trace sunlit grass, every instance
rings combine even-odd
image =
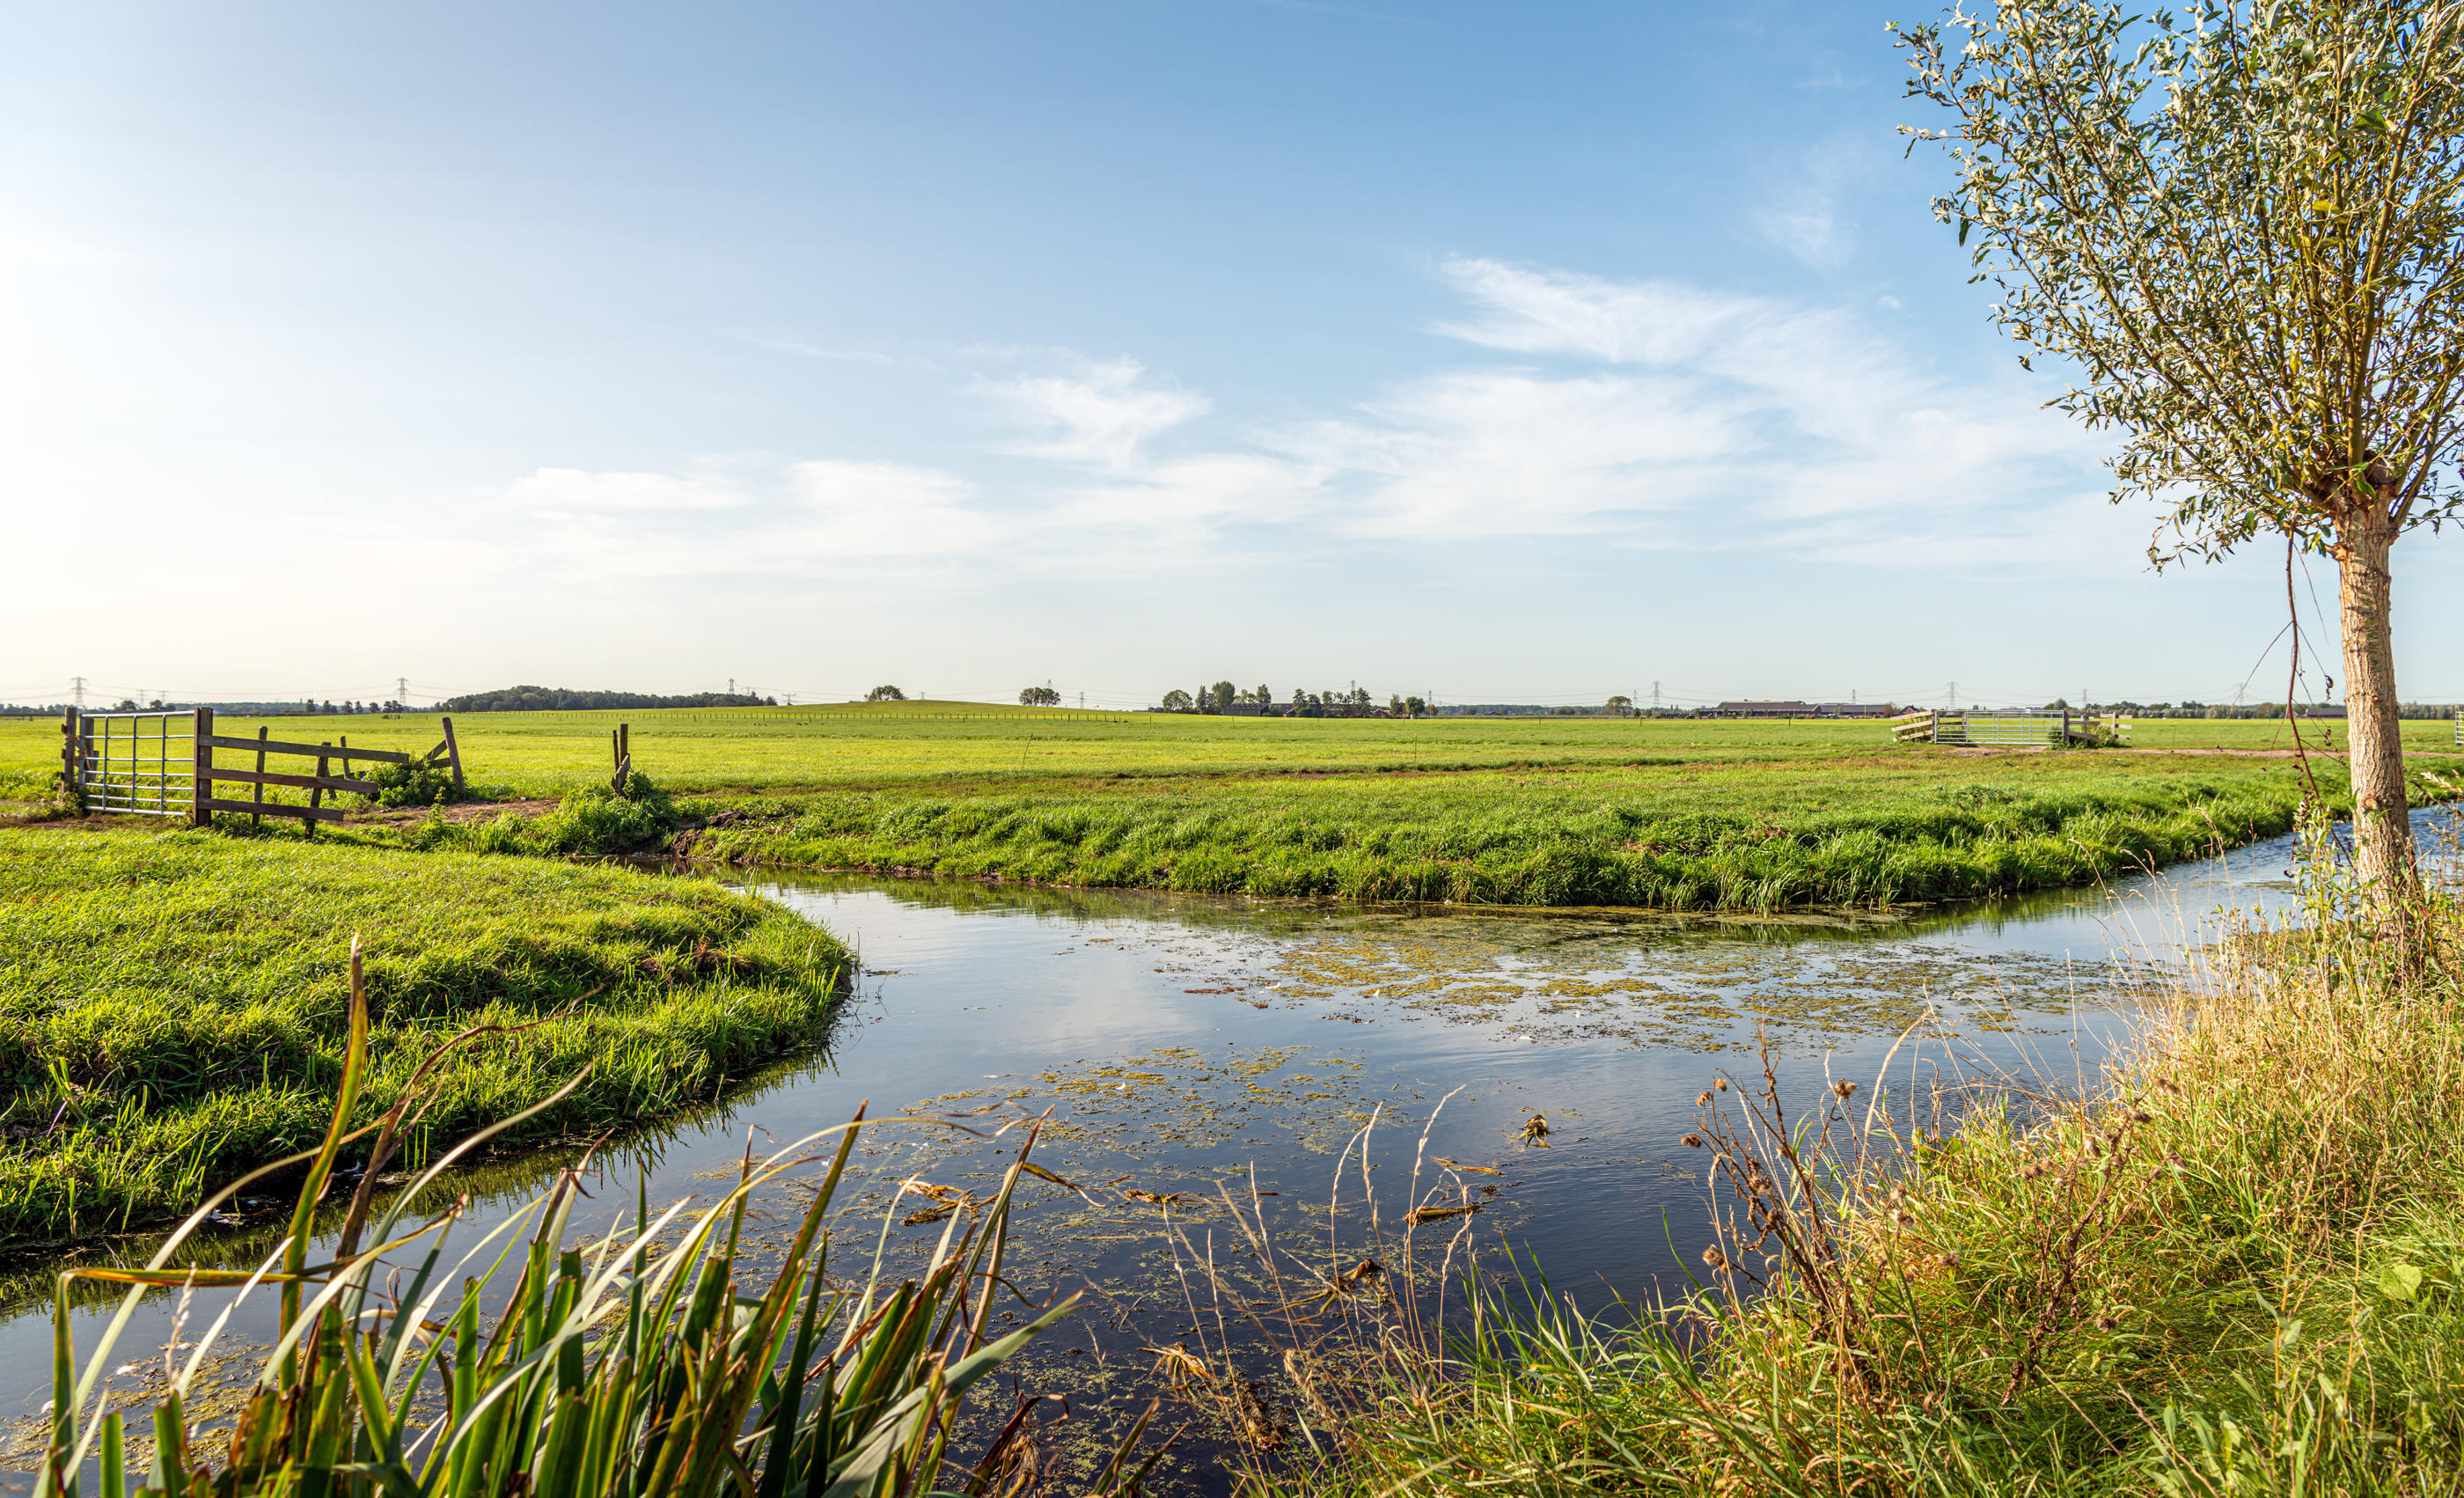
[[[770,1058],[817,1045],[841,989],[847,955],[826,933],[781,908],[700,881],[540,861],[429,854],[180,831],[156,838],[42,828],[0,830],[0,1011],[9,1061],[0,1118],[0,1240],[41,1240],[119,1227],[187,1207],[235,1172],[299,1148],[321,1133],[340,1068],[346,1017],[342,952],[360,935],[378,1021],[371,1044],[365,1106],[382,1112],[438,1038],[475,1024],[506,1028],[467,1047],[435,1084],[423,1141],[524,1110],[588,1068],[574,1094],[526,1126],[532,1137],[603,1129],[699,1101]]]
[[[1914,766],[1973,762],[1947,750],[1893,745],[1884,725],[1870,721],[1770,722],[1609,718],[1270,719],[1152,714],[1076,715],[973,704],[906,704],[798,709],[466,715],[454,720],[468,772],[480,786],[511,795],[555,795],[605,778],[610,762],[607,733],[619,721],[630,724],[635,764],[676,792],[739,788],[848,788],[943,782],[956,785],[1081,779],[1568,765],[1803,762],[1811,774],[1839,760]],[[363,747],[427,752],[441,736],[433,714],[392,718],[363,716],[218,720],[219,732],[248,738],[265,726],[275,738],[317,742],[346,737]],[[2144,720],[2131,742],[2145,748],[2269,750],[2292,746],[2284,724],[2238,720]],[[59,737],[55,719],[0,719],[0,792],[33,794],[58,767]],[[2407,744],[2418,750],[2453,749],[2453,726],[2441,720],[2406,723]]]

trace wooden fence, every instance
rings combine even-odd
[[[2066,710],[2034,713],[1914,710],[1889,721],[1895,741],[1968,745],[2059,745],[2101,738],[2117,741],[2127,737],[2134,724],[2118,713],[2076,713]]]
[[[257,826],[265,815],[297,817],[312,833],[316,822],[340,820],[344,808],[323,804],[327,792],[376,795],[379,785],[352,775],[355,761],[384,764],[445,762],[458,791],[466,784],[451,717],[442,719],[443,740],[424,756],[350,746],[346,738],[313,745],[274,740],[262,726],[253,738],[215,734],[212,708],[175,711],[92,713],[68,708],[63,718],[62,784],[74,791],[89,811],[187,818],[196,826],[209,826],[215,811],[246,812]],[[270,755],[317,760],[315,774],[267,769]],[[267,786],[308,790],[306,803],[266,801]],[[218,764],[217,751],[254,754],[253,768]],[[251,786],[248,800],[219,797],[215,788],[222,782]]]

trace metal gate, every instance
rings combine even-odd
[[[2026,714],[1969,712],[1942,714],[1938,719],[1934,738],[1937,743],[1980,745],[1992,744],[2062,744],[2069,732],[2068,714]]]
[[[186,711],[75,712],[64,724],[63,774],[88,811],[190,818],[194,811],[195,714]]]
[[[64,715],[61,782],[89,812],[188,818],[193,826],[210,826],[215,810],[297,818],[307,825],[342,818],[343,808],[323,804],[329,792],[375,796],[380,786],[351,775],[356,763],[443,763],[459,791],[465,780],[451,716],[440,719],[444,739],[425,756],[329,742],[311,744],[273,740],[263,726],[253,738],[216,735],[213,708],[88,713],[72,707]],[[315,774],[268,769],[269,755],[314,760]],[[254,754],[253,769],[216,765],[216,750]],[[249,785],[253,794],[248,802],[215,796],[217,782]],[[309,793],[305,802],[266,798],[267,787]],[[338,760],[343,774],[328,774]]]

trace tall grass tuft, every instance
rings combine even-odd
[[[404,1214],[443,1173],[521,1115],[471,1134],[380,1211],[371,1187],[397,1145],[420,1122],[420,1089],[411,1087],[377,1123],[351,1131],[352,1106],[367,1069],[368,1004],[354,948],[349,1047],[331,1123],[319,1146],[222,1190],[168,1237],[143,1269],[68,1269],[59,1276],[53,1434],[36,1498],[78,1498],[81,1468],[99,1457],[101,1498],[459,1498],[726,1495],[730,1498],[890,1498],[941,1491],[954,1430],[968,1391],[1076,1305],[1074,1297],[995,1337],[1011,1201],[1034,1132],[981,1215],[954,1214],[922,1272],[901,1279],[886,1267],[887,1227],[869,1266],[843,1280],[827,1273],[827,1216],[863,1118],[745,1164],[736,1188],[697,1214],[683,1202],[583,1247],[565,1244],[578,1172],[450,1263],[446,1245],[458,1210],[408,1226]],[[126,1469],[131,1437],[99,1387],[131,1312],[148,1290],[205,1287],[279,1293],[281,1329],[224,1445],[212,1450],[192,1435],[183,1406],[230,1313],[200,1340],[151,1416],[151,1467],[133,1485]],[[306,1165],[290,1234],[254,1271],[169,1267],[174,1254],[221,1201],[266,1174]],[[824,1157],[829,1167],[767,1286],[739,1284],[737,1248],[752,1191]],[[371,1156],[330,1258],[313,1264],[312,1223],[346,1141],[374,1133]],[[79,1371],[69,1329],[69,1292],[78,1280],[129,1286],[120,1311]],[[1023,1490],[999,1443],[975,1471],[956,1474],[968,1494]],[[379,1267],[416,1252],[417,1267],[400,1286],[380,1289]],[[1116,1458],[1104,1490],[1133,1494],[1144,1473]]]

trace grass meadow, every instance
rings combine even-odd
[[[469,775],[481,790],[505,798],[554,796],[607,776],[609,729],[629,723],[636,764],[672,792],[944,785],[953,788],[1059,781],[1630,764],[1917,760],[1949,751],[1895,748],[1878,722],[1584,718],[1270,719],[1154,714],[1081,714],[979,704],[908,703],[819,708],[466,715],[454,723]],[[277,738],[316,741],[344,737],[363,747],[425,752],[441,738],[435,715],[217,719],[220,733],[248,738],[264,726]],[[2285,725],[2253,720],[2143,720],[2130,740],[2135,747],[2192,751],[2290,749]],[[39,796],[60,762],[56,718],[0,718],[0,795]],[[2452,723],[2407,721],[2407,746],[2419,752],[2454,750]]]
[[[357,935],[376,1019],[360,1105],[371,1120],[394,1102],[429,1051],[469,1025],[499,1026],[461,1048],[428,1087],[426,1119],[408,1153],[535,1105],[587,1067],[589,1075],[567,1100],[525,1124],[526,1139],[596,1132],[701,1101],[766,1061],[817,1045],[845,980],[848,955],[822,930],[777,907],[703,882],[576,865],[179,831],[152,837],[45,827],[0,829],[0,1246],[19,1246],[138,1223],[187,1208],[240,1170],[313,1146],[327,1128],[346,1041],[348,951]]]
[[[2288,830],[2300,795],[2285,725],[2255,721],[2149,720],[2127,751],[1982,752],[1893,743],[1882,724],[1587,718],[1330,720],[1052,713],[965,704],[910,703],[813,709],[473,715],[455,724],[473,785],[491,799],[567,797],[565,809],[416,828],[363,827],[361,838],[478,851],[558,854],[676,847],[709,860],[1211,892],[1507,904],[1758,908],[1808,903],[1885,904],[1980,896],[2085,881]],[[421,751],[438,738],[433,717],[273,719],[276,735]],[[634,767],[675,799],[672,817],[633,815],[590,797],[608,765],[607,732],[628,722]],[[0,724],[0,776],[35,796],[57,754],[53,724]],[[2454,763],[2452,724],[2408,724],[2425,770]],[[2331,800],[2343,786],[2333,759],[2313,765]],[[2449,794],[2437,781],[2420,780],[2424,800]]]

